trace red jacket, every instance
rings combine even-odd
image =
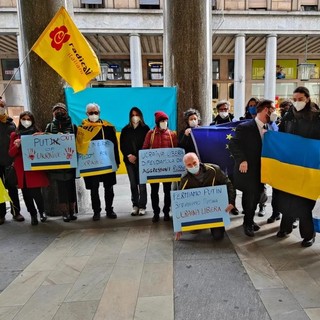
[[[177,147],[178,142],[177,140],[177,136],[175,132],[168,130],[170,129],[163,130],[158,127],[156,127],[152,130],[148,131],[147,135],[146,135],[142,149],[166,148],[173,148]]]
[[[14,160],[14,166],[17,176],[18,184],[18,188],[22,188],[27,187],[27,188],[46,187],[50,184],[47,176],[44,171],[24,171],[23,164],[22,152],[21,147],[17,147],[14,143],[15,139],[20,139],[20,134],[19,136],[16,132],[12,132],[10,136],[9,154]]]

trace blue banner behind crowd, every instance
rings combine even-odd
[[[201,161],[205,163],[213,163],[219,165],[220,167],[226,174],[231,175],[233,174],[234,165],[234,161],[228,148],[228,144],[234,135],[236,126],[243,121],[238,121],[220,125],[212,126],[200,127],[192,129],[192,135],[195,142],[197,146],[198,151]]]
[[[154,113],[157,111],[164,111],[169,117],[168,127],[172,130],[177,130],[177,87],[142,87],[140,88],[88,88],[75,94],[72,88],[66,88],[65,91],[67,104],[70,116],[75,124],[78,125],[86,118],[86,105],[93,102],[99,105],[101,109],[101,118],[110,122],[116,127],[116,131],[120,132],[123,127],[129,123],[129,111],[133,106],[137,106],[143,113],[145,122],[152,129],[155,125],[155,120]]]

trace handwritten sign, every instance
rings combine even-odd
[[[139,151],[139,176],[141,184],[147,183],[151,183],[168,182],[180,181],[182,173],[185,171],[185,167],[183,163],[184,149],[180,148],[159,148],[157,149],[147,149]]]
[[[228,204],[228,197],[226,184],[225,185],[217,186],[197,188],[175,191],[171,191],[171,209],[173,218],[174,232],[195,230],[219,227],[230,225],[230,219],[229,215],[225,210]]]
[[[82,177],[98,175],[117,171],[117,165],[115,160],[114,149],[114,144],[109,140],[94,140],[90,142],[87,154],[78,154],[78,160],[77,175]]]
[[[74,134],[45,134],[43,135],[25,135],[21,136],[21,143],[23,159],[24,169],[25,171],[48,170],[60,169],[75,168],[77,165],[76,151]]]

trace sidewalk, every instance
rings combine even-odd
[[[157,225],[151,222],[152,212],[149,203],[145,217],[131,217],[130,193],[127,175],[118,175],[115,190],[114,208],[118,216],[117,220],[102,219],[96,223],[91,220],[92,212],[80,213],[76,222],[64,223],[60,217],[49,218],[48,222],[31,227],[29,220],[23,223],[11,221],[8,214],[6,224],[0,226],[1,253],[0,268],[0,320],[37,319],[59,320],[88,319],[136,320],[237,319],[251,320],[270,319],[320,319],[320,239],[310,248],[301,248],[297,229],[289,238],[279,239],[275,237],[279,222],[269,225],[264,223],[271,213],[270,202],[267,208],[267,216],[255,219],[262,227],[254,238],[245,237],[242,230],[242,215],[231,217],[232,222],[227,231],[228,237],[220,243],[214,242],[208,232],[204,231],[199,234],[184,234],[181,241],[174,243],[171,224],[162,220]]]

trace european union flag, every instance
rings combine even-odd
[[[196,146],[201,162],[207,163],[211,163],[219,165],[222,170],[228,175],[232,175],[234,168],[234,161],[228,148],[228,144],[234,135],[237,125],[247,120],[242,121],[231,122],[213,126],[199,127],[192,129],[192,136]]]

